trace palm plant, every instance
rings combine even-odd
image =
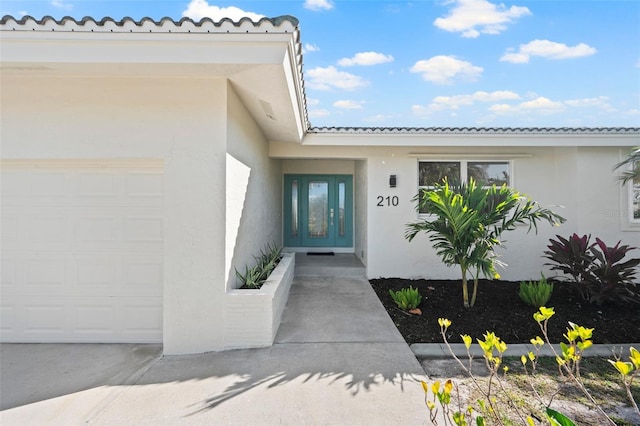
[[[618,163],[614,166],[614,170],[624,167],[631,167],[631,169],[623,172],[619,178],[623,184],[625,184],[630,181],[633,181],[637,179],[640,180],[640,146],[636,146],[638,147],[634,147],[628,157],[624,160]]]
[[[518,224],[528,224],[529,228],[537,230],[538,220],[545,220],[554,226],[566,220],[549,209],[541,208],[536,202],[523,198],[519,192],[505,186],[485,188],[477,185],[472,178],[468,184],[451,186],[445,178],[442,184],[436,185],[434,190],[425,190],[415,198],[418,211],[432,215],[435,219],[429,218],[408,224],[405,236],[411,242],[419,232],[426,232],[432,242],[436,252],[447,266],[457,265],[461,268],[462,279],[463,301],[465,307],[472,307],[476,302],[478,280],[481,273],[487,278],[499,278],[496,269],[496,265],[504,265],[498,260],[493,248],[502,244],[500,238],[503,232],[515,229]],[[472,277],[474,285],[471,300],[468,291],[468,273]]]

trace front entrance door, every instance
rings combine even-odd
[[[285,187],[284,196],[284,242],[286,247],[352,247],[353,234],[353,196],[352,175],[284,175],[284,182]]]

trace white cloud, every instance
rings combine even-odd
[[[380,64],[392,62],[394,60],[393,56],[371,51],[367,52],[363,52],[357,53],[351,58],[343,58],[338,61],[338,65],[346,67],[356,65],[367,66]]]
[[[302,47],[302,53],[305,54],[318,51],[320,50],[318,46],[313,44],[307,43],[305,43]]]
[[[522,96],[512,91],[498,91],[490,92],[478,91],[472,94],[448,96],[436,96],[428,105],[412,105],[411,109],[414,115],[422,118],[431,117],[435,114],[442,118],[446,112],[451,116],[457,114],[461,116],[470,111],[478,112],[479,108],[474,105],[481,103],[489,104],[486,110],[490,115],[475,121],[480,124],[493,121],[498,117],[516,117],[531,122],[539,117],[563,115],[564,125],[583,125],[584,117],[615,113],[624,115],[624,112],[618,110],[609,103],[609,98],[605,96],[564,100],[555,100],[533,93],[528,93]],[[580,117],[573,123],[571,116]]]
[[[529,59],[529,55],[524,54],[520,53],[505,53],[500,59],[500,61],[506,62],[517,63],[528,63]]]
[[[319,67],[309,70],[307,73],[308,78],[306,82],[307,86],[310,88],[318,90],[329,90],[333,88],[347,90],[353,90],[368,85],[368,82],[361,77],[342,71],[338,71],[333,65],[325,68]]]
[[[446,110],[456,110],[466,106],[471,106],[477,102],[495,102],[507,100],[516,100],[521,99],[521,96],[514,92],[510,91],[497,91],[491,92],[479,91],[472,94],[449,96],[438,96],[434,98],[431,103],[425,106],[419,105],[413,105],[412,108],[414,114],[421,116],[429,115],[435,112]]]
[[[308,106],[313,106],[318,105],[320,104],[320,100],[313,98],[307,98],[306,101]]]
[[[621,114],[618,110],[609,104],[609,99],[605,96],[558,101],[552,100],[543,96],[538,95],[534,98],[517,104],[499,103],[490,106],[489,111],[497,116],[516,116],[525,117],[531,119],[539,116],[552,115],[561,113],[565,114],[564,121],[567,125],[584,125],[584,119],[590,115],[595,116],[602,113],[614,113]]]
[[[527,7],[513,6],[507,9],[503,4],[493,4],[486,0],[454,0],[455,6],[451,9],[446,17],[437,18],[434,22],[435,26],[446,31],[453,32],[461,32],[463,37],[470,38],[475,38],[481,34],[498,34],[507,29],[507,24],[512,23],[515,19],[532,14]]]
[[[421,60],[415,63],[410,72],[421,74],[424,80],[442,85],[447,84],[452,84],[454,79],[459,78],[470,81],[476,81],[483,71],[482,67],[475,66],[468,62],[459,60],[452,56],[439,55],[426,60]]]
[[[329,10],[333,9],[334,5],[333,4],[330,0],[305,0],[303,7],[310,10],[314,11],[325,10]]]
[[[257,13],[245,11],[234,6],[226,7],[210,6],[206,0],[191,0],[186,9],[182,12],[182,16],[191,18],[197,21],[206,17],[210,18],[214,21],[219,21],[224,18],[228,18],[234,21],[238,21],[245,16],[255,21],[257,21],[266,16]]]
[[[515,110],[516,108],[513,106],[509,104],[495,104],[490,107],[489,110],[496,113],[507,113]]]
[[[344,100],[343,100],[339,100],[333,103],[333,107],[344,109],[362,109],[362,105],[366,102],[362,101]]]
[[[330,111],[329,111],[325,109],[313,109],[308,112],[308,114],[310,118],[314,118],[325,117],[330,115]]]
[[[562,102],[557,102],[541,96],[535,99],[528,101],[523,102],[518,106],[522,109],[527,110],[550,111],[548,112],[564,110],[565,108]]]
[[[414,114],[418,116],[424,116],[436,111],[436,110],[429,107],[430,106],[425,106],[415,104],[411,106],[411,109]]]
[[[562,43],[553,42],[548,40],[534,40],[528,43],[520,45],[518,53],[506,53],[500,59],[500,61],[516,63],[528,63],[531,56],[537,56],[556,60],[588,56],[596,53],[596,49],[584,43],[580,43],[574,46],[568,46]]]
[[[563,101],[568,105],[574,107],[598,107],[608,109],[612,108],[608,101],[608,97],[604,96],[601,96],[593,98],[586,98]]]
[[[476,102],[495,102],[503,100],[516,100],[521,98],[517,93],[510,91],[498,91],[490,92],[479,91],[472,94],[449,96],[438,96],[433,99],[432,104],[440,105],[456,109],[462,106],[468,106],[472,105]]]
[[[548,114],[560,112],[566,109],[566,105],[562,102],[554,101],[542,96],[537,97],[537,98],[514,105],[506,104],[497,104],[493,105],[488,109],[492,112],[499,114],[522,114],[539,113]]]
[[[394,117],[390,115],[378,114],[376,115],[363,118],[363,122],[368,122],[379,123],[387,121],[387,120],[392,118]]]
[[[618,112],[618,109],[612,106],[609,102],[609,98],[605,96],[600,96],[598,97],[567,100],[563,102],[569,106],[575,108],[580,108],[584,109],[589,108],[607,112],[608,113],[613,113]]]
[[[66,3],[62,0],[51,0],[51,5],[59,9],[70,11],[73,9],[73,5],[69,3]]]

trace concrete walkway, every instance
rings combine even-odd
[[[426,424],[428,416],[419,380],[425,380],[424,371],[386,313],[364,276],[364,268],[352,255],[320,256],[298,255],[295,280],[274,346],[262,349],[240,350],[185,356],[160,356],[160,347],[140,345],[1,345],[0,396],[1,403],[0,425],[64,425],[83,424],[112,425],[214,424],[247,425],[407,425]]]

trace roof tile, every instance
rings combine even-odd
[[[197,22],[186,16],[177,22],[168,16],[156,21],[149,17],[145,17],[138,21],[126,16],[119,21],[110,17],[106,17],[96,21],[93,17],[85,17],[78,21],[72,17],[66,16],[58,20],[50,16],[46,16],[39,20],[31,16],[26,15],[18,19],[9,15],[5,15],[0,20],[0,30],[9,31],[67,31],[106,32],[210,32],[219,33],[223,32],[238,33],[246,32],[257,33],[269,32],[292,33],[298,30],[299,21],[295,17],[287,15],[271,18],[263,18],[256,22],[247,17],[242,18],[237,22],[226,17],[218,22],[206,17]]]
[[[318,134],[322,133],[327,134],[582,134],[586,135],[591,134],[621,134],[640,135],[640,128],[636,127],[535,127],[422,127],[311,127],[308,132]]]

